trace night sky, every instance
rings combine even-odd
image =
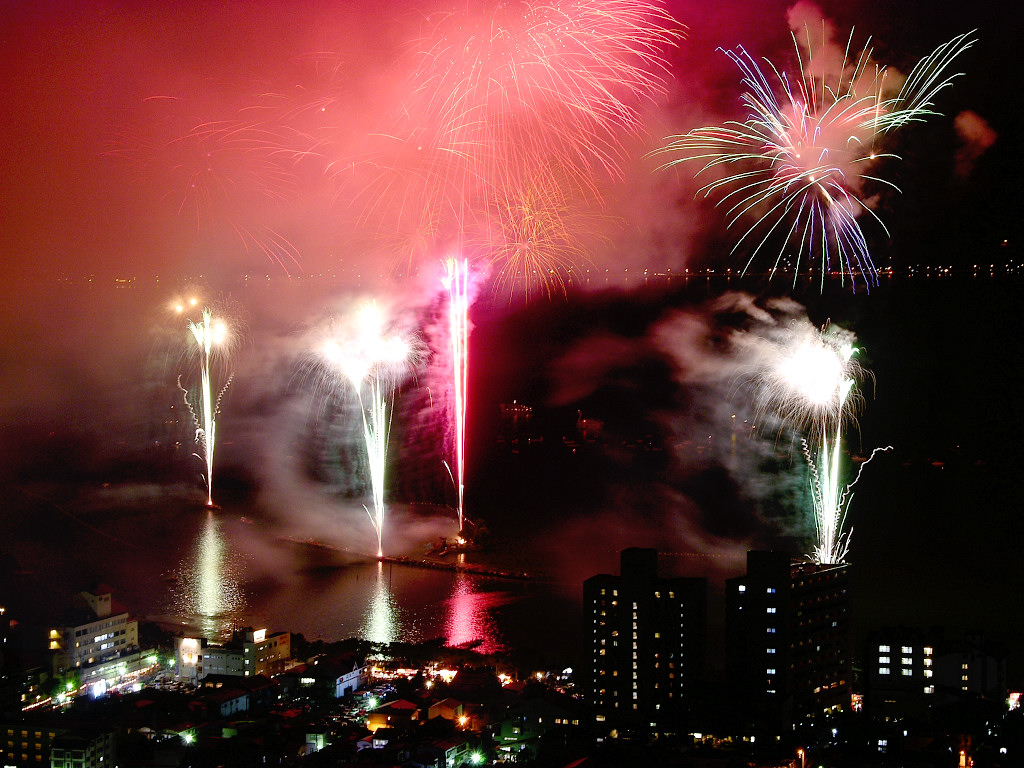
[[[5,237],[4,280],[93,272],[119,275],[281,273],[238,229],[273,228],[297,249],[284,260],[288,272],[314,274],[341,260],[379,268],[383,257],[358,236],[364,201],[337,169],[374,148],[367,136],[389,132],[408,92],[408,71],[438,9],[424,3],[159,3],[140,11],[132,3],[8,2],[2,8],[5,113],[2,193]],[[879,202],[893,235],[891,245],[872,231],[879,266],[910,252],[949,251],[1015,234],[1020,186],[1007,182],[1020,174],[1020,129],[1015,118],[1013,46],[1021,29],[1021,12],[1007,4],[860,3],[825,4],[818,15],[832,19],[841,43],[853,26],[855,50],[871,37],[877,60],[902,71],[951,37],[978,27],[979,43],[955,65],[966,75],[942,95],[939,108],[947,116],[913,128],[891,148],[905,160],[886,170],[904,193]],[[645,136],[625,147],[624,182],[607,187],[605,215],[626,220],[615,232],[615,261],[662,269],[721,259],[723,236],[705,206],[693,201],[689,169],[669,176],[651,173],[651,162],[638,159],[666,136],[739,115],[736,68],[715,48],[744,45],[752,54],[787,63],[793,58],[785,2],[760,1],[707,5],[674,2],[670,10],[688,35],[670,55],[673,68],[667,95],[644,107]],[[186,188],[195,158],[181,137],[193,128],[272,112],[317,139],[318,161],[296,164],[272,194],[254,181],[260,169],[223,148],[231,163],[215,158],[204,213],[199,217]],[[962,146],[952,118],[966,111],[978,116],[996,140],[967,171],[955,163]]]
[[[0,6],[0,65],[4,108],[0,214],[3,342],[0,346],[0,449],[9,488],[96,476],[67,466],[66,456],[109,470],[99,454],[126,456],[139,434],[153,435],[152,411],[174,398],[173,375],[178,359],[161,306],[185,279],[243,307],[250,331],[225,420],[229,477],[255,493],[279,494],[282,480],[263,475],[271,447],[304,439],[309,404],[284,402],[299,381],[305,335],[317,318],[370,294],[425,323],[427,344],[438,313],[434,266],[453,240],[442,228],[412,257],[413,280],[395,242],[383,229],[405,223],[402,196],[364,175],[367,162],[399,130],[412,93],[408,73],[442,4],[428,2],[186,2],[15,2]],[[712,576],[733,575],[745,548],[793,541],[796,467],[768,451],[756,461],[780,478],[771,489],[718,454],[698,459],[677,450],[702,429],[719,430],[734,408],[735,383],[714,355],[715,340],[740,321],[711,308],[713,296],[670,285],[608,289],[595,279],[590,286],[528,303],[481,293],[474,340],[481,407],[471,431],[471,496],[501,498],[510,509],[535,492],[567,510],[564,522],[538,508],[523,520],[558,535],[566,549],[588,540],[600,555],[566,565],[566,577],[585,578],[596,566],[613,571],[620,546],[669,544],[690,551],[728,554]],[[1013,390],[1020,373],[1016,295],[1007,283],[935,289],[909,286],[868,292],[801,287],[793,292],[812,323],[847,322],[866,346],[865,364],[878,375],[852,452],[892,443],[903,451],[880,461],[862,502],[860,562],[874,566],[865,582],[880,595],[889,581],[948,591],[955,572],[943,565],[963,552],[977,588],[950,601],[980,622],[985,594],[1007,607],[1019,578],[1009,559],[1019,511],[1006,479],[1019,463],[1022,414]],[[901,190],[874,201],[891,234],[864,223],[878,267],[1020,262],[1024,144],[1015,97],[1024,11],[1012,4],[911,2],[800,3],[797,16],[830,18],[843,42],[853,26],[855,49],[871,36],[877,60],[904,72],[941,42],[976,28],[978,41],[953,67],[964,74],[937,99],[939,115],[895,135],[885,173]],[[788,63],[793,53],[784,1],[709,3],[673,1],[668,8],[687,36],[670,52],[665,92],[641,103],[638,133],[620,136],[619,174],[593,175],[604,206],[571,212],[597,273],[741,268],[719,210],[695,194],[691,167],[659,173],[646,154],[670,135],[740,116],[738,72],[716,48],[743,45],[754,55]],[[556,440],[582,411],[601,418],[608,434],[625,441],[652,441],[662,452],[652,458],[614,450],[572,464],[519,462],[512,470],[489,447],[499,429],[495,404],[517,396],[537,406]],[[412,466],[398,492],[438,491],[425,481],[413,427],[429,420],[421,408],[436,371],[421,369],[403,387],[395,454]],[[78,290],[92,276],[100,287],[131,277],[154,305]],[[786,285],[755,278],[729,286],[760,297],[789,293]],[[223,126],[259,122],[253,116],[272,116],[275,129],[224,139]],[[936,485],[931,470],[958,473],[952,485]],[[194,139],[207,130],[219,136],[216,149]],[[261,276],[261,288],[242,288],[241,275]],[[695,559],[683,568],[697,574],[708,563]],[[935,621],[923,610],[910,621]]]

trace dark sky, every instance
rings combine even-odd
[[[166,281],[189,277],[244,304],[251,330],[224,413],[225,461],[277,499],[292,499],[290,481],[270,476],[317,420],[308,403],[289,399],[310,319],[352,297],[349,292],[307,292],[285,278],[341,269],[366,290],[393,267],[392,245],[373,215],[389,223],[397,207],[368,204],[366,178],[346,171],[377,151],[411,99],[408,72],[435,3],[418,2],[41,2],[9,0],[0,4],[0,72],[5,118],[0,125],[0,281],[10,292],[0,307],[0,399],[4,469],[29,475],[37,457],[54,473],[54,455],[90,458],[155,436],[168,401],[179,402],[180,341],[162,313]],[[1021,345],[1001,342],[1016,312],[1011,290],[993,296],[896,292],[880,297],[803,291],[812,322],[847,321],[863,342],[879,388],[862,421],[865,446],[898,443],[906,453],[877,467],[877,482],[865,490],[861,562],[896,565],[871,571],[878,593],[892,577],[926,591],[933,577],[956,578],[944,564],[963,554],[950,532],[977,489],[985,503],[961,532],[987,592],[959,594],[959,605],[978,613],[981,593],[1012,602],[1006,549],[985,551],[1013,513],[1005,475],[1020,455],[1012,439],[1022,422],[1013,387]],[[879,2],[820,3],[843,37],[855,25],[857,48],[871,35],[877,59],[904,72],[941,42],[977,27],[978,43],[955,64],[964,74],[938,99],[941,115],[902,131],[891,148],[904,159],[885,168],[902,191],[877,202],[892,237],[866,227],[880,266],[1019,258],[1024,138],[1016,112],[1022,12],[1016,3]],[[694,385],[679,372],[708,353],[695,329],[708,316],[697,298],[624,292],[549,301],[514,314],[499,300],[480,312],[475,343],[485,350],[475,374],[490,407],[523,391],[562,425],[582,408],[617,435],[679,443],[731,416],[722,381]],[[673,0],[670,10],[689,33],[673,52],[665,94],[644,108],[640,137],[622,138],[621,181],[597,180],[605,208],[566,218],[599,239],[595,268],[679,270],[695,264],[737,268],[719,210],[697,199],[690,172],[657,174],[641,156],[669,135],[738,116],[739,74],[717,47],[745,46],[753,55],[791,61],[786,1],[748,0],[722,3]],[[691,462],[638,461],[634,454],[612,452],[576,476],[584,496],[565,500],[600,505],[592,519],[535,507],[538,520],[558,531],[579,578],[614,568],[619,546],[665,544],[728,553],[725,575],[734,575],[746,547],[789,525],[759,518],[772,503],[787,516],[786,488],[764,491],[765,476]],[[137,294],[49,291],[54,279],[138,277]],[[419,284],[382,284],[381,292],[429,316],[430,299]],[[423,403],[433,374],[421,371],[403,396],[407,409]],[[240,273],[271,275],[270,285],[243,293],[236,288]],[[505,475],[497,483],[513,502],[532,487]],[[959,474],[951,487],[926,474],[934,461]],[[506,471],[479,454],[476,483]],[[904,459],[918,473],[916,486],[900,474]],[[974,137],[966,143],[955,126],[962,115]],[[995,402],[1008,407],[1005,419],[978,404]],[[587,470],[605,484],[591,498]],[[798,483],[792,460],[780,482]],[[429,265],[440,255],[426,248],[417,255]],[[551,489],[560,479],[542,466]]]

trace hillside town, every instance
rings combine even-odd
[[[105,586],[82,592],[57,625],[34,628],[0,607],[0,728],[4,766],[67,768],[290,765],[437,768],[504,763],[550,767],[636,765],[723,766],[891,765],[940,766],[1009,766],[1024,748],[1020,693],[1010,691],[1006,651],[978,636],[947,639],[939,629],[878,628],[856,654],[850,647],[845,566],[811,566],[777,552],[750,552],[747,573],[728,581],[725,665],[720,670],[707,663],[707,582],[703,579],[658,577],[656,550],[624,549],[620,574],[597,574],[582,586],[591,647],[585,669],[526,669],[510,654],[490,656],[446,645],[443,639],[419,644],[308,640],[298,634],[245,627],[225,639],[184,636],[136,620]]]

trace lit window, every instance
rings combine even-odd
[[[913,648],[909,646],[901,646],[901,652],[904,654],[909,654],[913,652]]]
[[[767,648],[767,653],[770,654],[775,654],[776,652],[776,648]]]
[[[933,648],[931,647],[924,647],[923,651],[925,656],[931,656],[933,653]]]
[[[889,664],[890,662],[890,657],[888,656],[879,656],[879,664]]]
[[[774,607],[770,607],[766,608],[766,613],[769,614],[775,614],[776,612],[776,608]]]
[[[776,633],[776,628],[774,627],[768,627],[767,629],[767,633],[773,634]]]
[[[767,674],[772,675],[776,674],[776,668],[767,668],[766,671]]]
[[[924,677],[927,678],[931,678],[933,674],[932,670],[930,669],[925,669],[924,672]]]
[[[890,652],[890,646],[888,645],[879,645],[878,649],[880,653],[886,653]]]
[[[931,667],[932,665],[932,659],[928,658],[924,659],[924,666],[927,667]]]
[[[912,670],[910,669],[905,668],[901,670],[902,677],[903,676],[911,676],[912,674]]]
[[[924,693],[927,694],[933,694],[935,689],[933,685],[928,685],[924,687]]]
[[[745,585],[740,584],[742,585],[738,585],[738,592],[743,593],[744,593],[746,589]]]
[[[772,587],[768,587],[766,590],[766,594],[775,594],[776,592],[776,588]]]
[[[890,668],[888,667],[879,667],[879,675],[889,675],[890,673]]]
[[[912,657],[901,657],[901,664],[905,666],[910,666],[914,663]]]

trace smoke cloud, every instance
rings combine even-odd
[[[962,178],[970,174],[979,158],[997,141],[998,135],[984,118],[972,111],[966,110],[957,115],[954,121],[954,127],[961,143],[957,151],[955,161],[955,173]]]

